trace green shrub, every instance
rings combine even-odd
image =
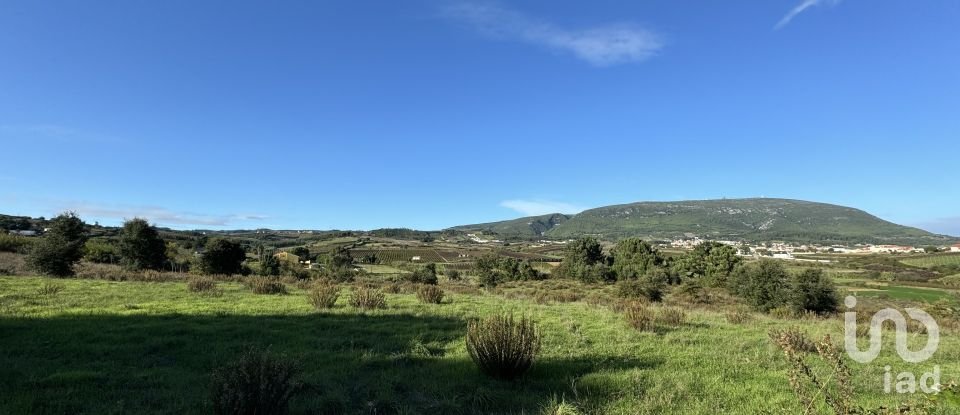
[[[120,262],[120,257],[118,249],[115,245],[104,239],[98,239],[91,239],[86,242],[84,246],[84,254],[83,258],[87,261],[105,264],[115,264]]]
[[[455,269],[447,268],[444,273],[447,278],[452,281],[457,281],[461,279],[461,273],[459,270]]]
[[[32,240],[26,237],[12,234],[0,233],[0,252],[20,253],[24,253],[28,252],[30,247],[32,244]]]
[[[444,291],[440,288],[434,285],[424,285],[418,288],[416,296],[421,302],[429,304],[440,304],[444,296]]]
[[[58,216],[51,221],[49,231],[31,247],[27,261],[33,269],[43,274],[62,277],[74,274],[74,265],[82,258],[82,250],[87,238],[85,226],[82,220],[73,213],[65,213]]]
[[[292,360],[254,348],[248,348],[237,359],[222,366],[212,372],[211,397],[214,415],[264,415],[287,414],[290,400],[298,390],[300,386],[296,379],[300,371],[298,365]]]
[[[210,240],[206,245],[200,261],[202,270],[207,274],[220,275],[228,275],[241,274],[243,271],[243,262],[246,257],[245,249],[238,243],[224,239],[218,238]]]
[[[317,309],[328,309],[333,308],[340,294],[341,289],[337,286],[332,284],[317,284],[314,288],[309,291],[307,295],[310,303]]]
[[[523,375],[530,370],[541,347],[541,341],[540,334],[535,324],[526,317],[517,320],[511,315],[495,315],[479,321],[471,321],[468,325],[466,340],[467,349],[472,359],[482,372],[494,378],[505,380],[513,380]]]
[[[287,292],[286,286],[276,278],[263,276],[254,276],[248,278],[246,282],[247,286],[256,294],[286,294]]]
[[[127,269],[134,270],[152,269],[157,270],[162,269],[167,260],[166,245],[155,228],[151,226],[145,219],[135,218],[125,221],[120,231],[120,240],[118,246],[122,263]]]
[[[623,313],[628,323],[634,328],[641,331],[653,331],[655,327],[655,314],[651,311],[643,303],[634,301],[623,305]]]
[[[795,311],[799,313],[806,312],[812,312],[818,314],[828,314],[836,312],[839,306],[839,300],[834,283],[824,275],[823,270],[810,268],[805,270],[794,277],[791,287],[792,293],[790,302]]]
[[[649,278],[644,278],[640,279],[630,279],[617,282],[617,296],[621,298],[630,299],[642,299],[653,302],[660,302],[663,298],[665,287],[664,282]]]
[[[367,287],[359,286],[361,287],[355,287],[351,295],[350,305],[354,307],[368,310],[377,309],[382,309],[386,308],[386,299],[384,294],[378,290]]]
[[[436,264],[431,263],[418,268],[409,274],[405,274],[404,278],[410,282],[418,284],[428,284],[435,285],[438,281],[436,270]]]
[[[213,278],[206,276],[191,276],[187,282],[187,287],[189,291],[194,292],[211,292],[216,290],[217,286],[216,282]]]
[[[766,312],[779,307],[785,306],[790,302],[791,292],[789,275],[781,262],[770,259],[763,259],[746,267],[741,267],[737,269],[728,281],[731,291],[741,297],[758,310]]]

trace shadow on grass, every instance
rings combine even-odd
[[[210,371],[249,345],[261,346],[300,361],[304,388],[292,401],[292,413],[450,413],[533,412],[553,395],[570,395],[572,381],[595,372],[653,368],[660,363],[616,356],[589,358],[543,358],[531,373],[517,382],[501,382],[482,377],[468,357],[462,344],[466,323],[454,318],[405,315],[318,314],[301,316],[175,315],[143,316],[87,315],[51,318],[0,318],[0,413],[210,413],[207,398]],[[617,392],[612,385],[596,385],[577,392],[599,399]]]

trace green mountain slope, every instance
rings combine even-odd
[[[553,238],[570,238],[587,235],[597,236],[606,239],[618,239],[635,236],[651,239],[670,239],[694,235],[705,239],[761,241],[776,240],[795,242],[830,243],[885,243],[919,245],[948,243],[956,238],[934,234],[918,229],[899,225],[883,220],[858,209],[835,205],[797,200],[758,198],[667,202],[643,202],[603,207],[587,210],[547,228],[543,234]],[[545,216],[485,224],[482,228],[505,235],[529,235],[528,223],[536,223]]]
[[[481,231],[487,233],[495,233],[507,237],[532,237],[541,236],[550,230],[570,219],[570,216],[563,214],[556,213],[539,216],[528,217],[498,222],[459,226],[451,229],[466,231]]]

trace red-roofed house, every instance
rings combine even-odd
[[[950,247],[950,252],[960,252],[960,244],[956,244]]]

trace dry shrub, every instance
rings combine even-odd
[[[532,366],[541,346],[541,340],[539,331],[533,321],[525,317],[516,321],[512,315],[494,315],[483,320],[477,321],[471,321],[468,325],[466,340],[467,349],[472,359],[483,373],[494,378],[505,380],[513,380],[525,374]]]
[[[82,262],[75,267],[75,277],[85,279],[99,279],[113,281],[123,281],[134,280],[137,273],[127,271],[118,265],[90,263],[88,262]]]
[[[815,353],[817,350],[816,344],[803,332],[796,328],[787,328],[785,329],[778,329],[772,330],[769,334],[770,338],[778,345],[782,348],[789,347],[790,351],[806,353]]]
[[[350,301],[350,305],[356,308],[361,308],[367,310],[378,309],[382,309],[386,308],[386,299],[384,294],[380,291],[370,287],[364,286],[358,286],[353,289]]]
[[[439,304],[442,302],[444,295],[444,291],[440,288],[435,285],[422,285],[417,291],[416,297],[423,303],[430,304]]]
[[[749,312],[742,310],[738,310],[731,312],[727,312],[725,315],[726,321],[733,324],[742,324],[751,320],[752,316]]]
[[[24,255],[7,252],[0,252],[0,275],[25,275],[29,272]]]
[[[630,325],[634,328],[641,331],[653,331],[655,327],[655,315],[644,303],[636,301],[625,303],[622,306],[624,315]]]
[[[392,294],[400,294],[402,290],[402,289],[399,283],[395,282],[391,282],[391,283],[384,285],[383,290],[384,292]]]
[[[314,288],[309,291],[307,295],[309,302],[317,309],[328,309],[333,308],[340,294],[340,288],[333,284],[317,284]]]
[[[315,283],[313,280],[305,279],[298,279],[295,283],[295,285],[298,289],[303,290],[308,290],[312,288],[310,287],[313,287]]]
[[[187,287],[189,291],[197,293],[206,293],[213,292],[217,289],[217,285],[215,280],[208,276],[190,276],[187,281]]]
[[[678,308],[664,308],[657,313],[656,320],[658,323],[675,327],[682,326],[686,321],[687,316],[685,312]]]
[[[49,283],[45,283],[38,291],[38,295],[43,296],[54,296],[58,294],[65,289],[65,286],[61,284]]]
[[[286,294],[287,292],[286,286],[280,281],[278,279],[265,276],[256,276],[248,278],[246,283],[253,293],[258,294]]]
[[[284,414],[288,412],[289,401],[299,388],[299,384],[295,379],[301,370],[295,361],[254,348],[248,348],[237,359],[218,368],[212,373],[211,396],[214,414],[222,415],[247,414],[267,415]]]

